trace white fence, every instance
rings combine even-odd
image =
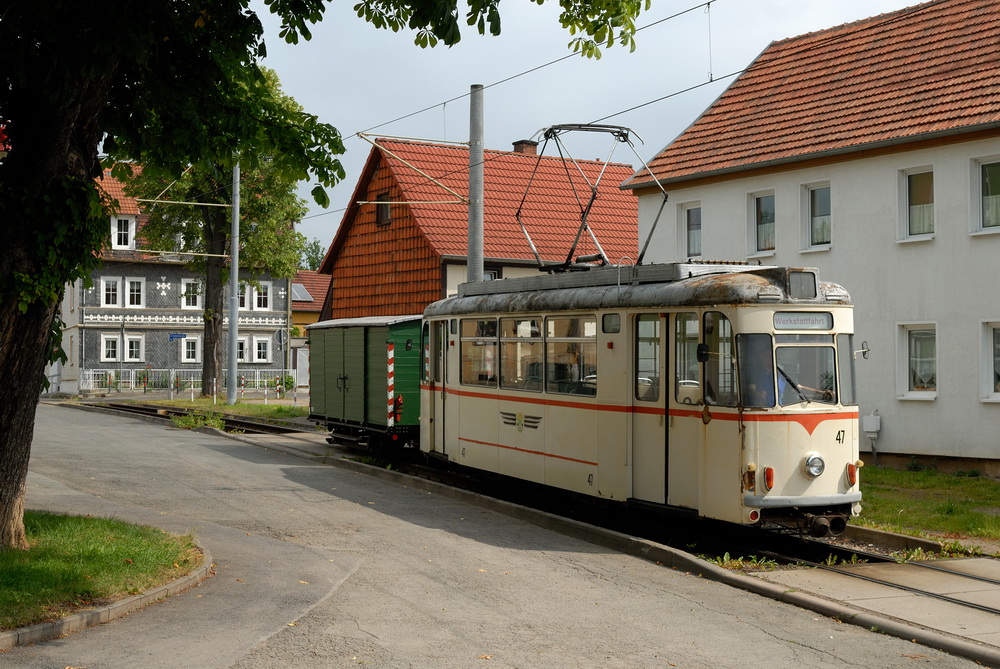
[[[81,372],[80,391],[116,390],[121,391],[137,391],[172,390],[179,392],[193,388],[202,389],[202,370],[150,369],[152,368],[123,368],[121,369],[88,369]],[[281,375],[281,370],[271,369],[239,371],[240,387],[247,390],[274,390]],[[216,390],[221,391],[226,388],[227,380],[224,373],[221,387]],[[292,370],[285,370],[287,375]]]

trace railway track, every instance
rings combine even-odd
[[[271,434],[310,431],[303,429],[301,425],[279,421],[260,421],[247,418],[200,410],[191,410],[178,407],[127,403],[100,403],[99,406],[121,413],[138,416],[158,418],[167,420],[176,416],[212,415],[219,418],[223,421],[225,431],[249,434]]]

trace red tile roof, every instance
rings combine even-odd
[[[484,255],[487,260],[535,260],[515,215],[522,206],[522,220],[544,261],[565,261],[592,189],[572,164],[556,157],[488,150],[484,152]],[[388,167],[411,214],[432,250],[440,257],[466,257],[467,248],[468,205],[461,199],[468,196],[469,150],[467,146],[379,139],[370,159],[362,180],[370,178],[373,161]],[[598,187],[598,196],[587,221],[611,263],[625,256],[637,256],[637,198],[619,190],[618,185],[633,172],[628,164],[609,164]],[[331,271],[332,257],[350,232],[352,214],[347,214],[321,270]],[[598,161],[579,161],[580,170],[593,185],[605,164]],[[596,252],[592,239],[584,232],[576,249],[577,256]],[[356,194],[367,192],[360,183]]]
[[[315,271],[305,270],[298,270],[293,279],[293,283],[301,284],[313,298],[313,302],[292,300],[292,311],[311,311],[320,312],[323,307],[332,278],[330,274],[321,274]]]
[[[1000,5],[994,0],[937,0],[864,20],[772,43],[708,110],[648,164],[658,180],[682,180],[913,141],[959,132],[985,129],[1000,121]],[[645,170],[624,185],[634,187],[652,183]]]
[[[135,199],[125,194],[123,184],[112,176],[110,169],[105,169],[103,173],[103,178],[97,181],[98,188],[105,193],[108,197],[116,202],[115,213],[126,215],[133,215],[138,216],[140,212],[139,206]]]

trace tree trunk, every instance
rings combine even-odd
[[[205,307],[204,318],[203,375],[202,396],[211,395],[214,390],[222,391],[222,347],[224,308],[224,298],[223,273],[226,258],[220,257],[225,252],[228,235],[225,216],[217,212],[228,210],[214,208],[206,217],[206,250],[210,255],[206,261]]]
[[[46,362],[50,330],[56,306],[34,302],[22,313],[18,307],[18,301],[8,296],[0,305],[0,321],[5,325],[0,330],[0,378],[6,380],[0,389],[0,464],[0,550],[9,548],[28,549],[23,522],[24,500],[36,409]]]

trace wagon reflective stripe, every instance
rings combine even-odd
[[[393,427],[395,418],[394,376],[394,342],[387,342],[387,427]]]

